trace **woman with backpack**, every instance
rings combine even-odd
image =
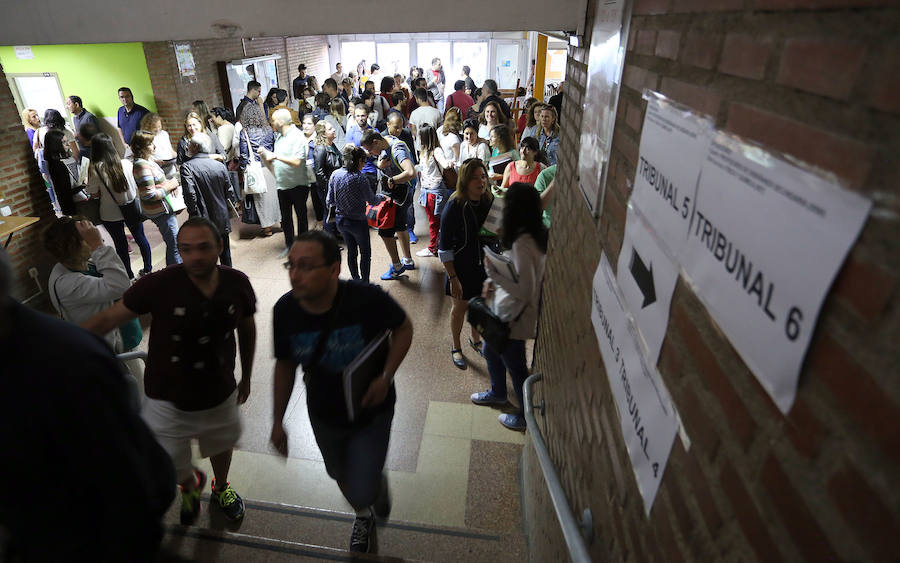
[[[86,191],[92,195],[100,194],[100,216],[104,226],[113,240],[117,254],[124,264],[129,279],[133,279],[134,275],[131,267],[125,228],[127,226],[140,250],[144,266],[138,273],[138,277],[151,273],[152,267],[151,248],[143,229],[144,218],[137,197],[137,188],[133,175],[133,162],[127,159],[120,159],[112,140],[108,135],[101,133],[93,137],[91,143],[91,160]]]

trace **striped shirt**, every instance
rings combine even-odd
[[[167,180],[162,170],[156,163],[140,158],[136,158],[134,164],[132,173],[140,196],[144,216],[151,217],[171,212],[164,199],[167,193],[161,185]]]
[[[328,192],[326,198],[326,206],[335,205],[338,216],[353,219],[366,220],[366,204],[375,201],[375,197],[368,179],[361,172],[351,172],[344,168],[340,168],[333,172],[329,181]]]

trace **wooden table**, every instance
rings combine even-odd
[[[9,215],[11,216],[0,216],[0,238],[7,236],[4,248],[8,247],[14,233],[22,229],[39,221],[39,217],[23,216]]]

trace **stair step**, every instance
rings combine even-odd
[[[214,561],[218,563],[244,563],[262,560],[274,563],[284,561],[297,562],[310,561],[372,561],[390,563],[414,563],[414,560],[371,554],[353,554],[339,549],[222,530],[215,530],[177,525],[169,525],[166,530],[168,537],[165,545],[171,550],[197,561]]]
[[[245,499],[246,515],[240,523],[229,523],[217,508],[209,504],[208,495],[204,495],[200,518],[195,526],[184,527],[177,524],[180,503],[175,503],[166,516],[170,539],[179,536],[200,539],[204,545],[178,546],[169,545],[171,549],[182,555],[202,561],[223,561],[219,552],[211,559],[204,553],[189,552],[190,547],[209,549],[208,542],[226,543],[231,551],[246,553],[246,549],[263,549],[273,553],[283,549],[299,550],[292,557],[305,556],[314,559],[342,560],[349,556],[346,551],[354,514],[264,501]],[[522,535],[463,528],[458,528],[389,520],[378,524],[377,534],[380,554],[403,558],[383,560],[466,561],[522,561],[525,557],[525,543]],[[247,555],[238,556],[233,560],[247,563]],[[321,549],[326,551],[307,554],[304,550]],[[262,548],[248,543],[252,540],[261,542]]]

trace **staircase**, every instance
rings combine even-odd
[[[188,560],[229,563],[300,561],[461,561],[520,562],[526,558],[524,538],[518,530],[505,532],[487,531],[468,528],[454,528],[396,521],[379,522],[377,530],[378,555],[350,554],[347,550],[351,528],[354,518],[353,514],[275,503],[245,499],[245,516],[241,522],[233,523],[227,521],[215,506],[210,506],[208,495],[204,495],[201,514],[196,525],[188,527],[179,525],[178,513],[180,502],[174,502],[165,519],[166,536],[162,544],[169,552]]]

